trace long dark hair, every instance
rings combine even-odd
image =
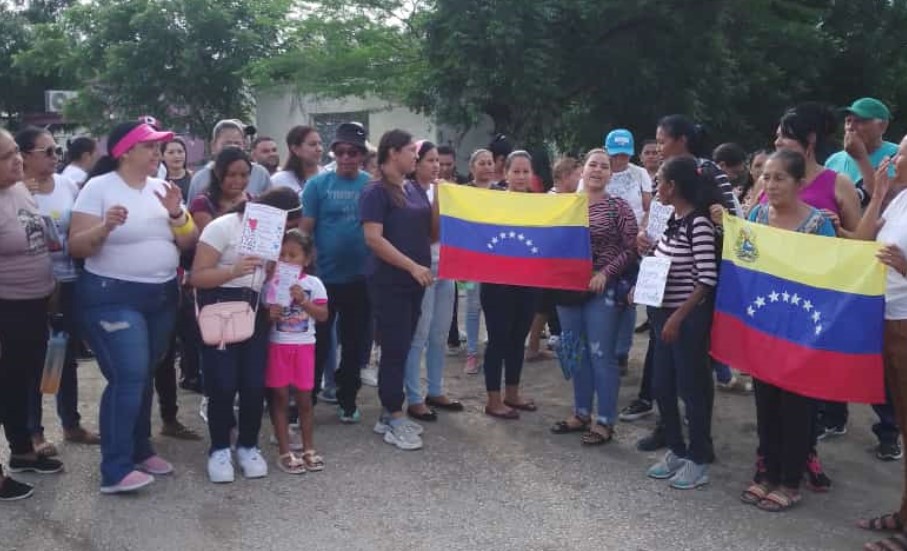
[[[706,129],[701,125],[695,123],[684,115],[675,114],[662,117],[657,126],[674,139],[678,139],[682,137],[686,138],[686,147],[688,152],[697,157],[706,157],[707,153],[706,144]]]
[[[423,140],[419,142],[419,146],[417,150],[416,159],[417,163],[421,162],[428,153],[438,147],[432,142],[428,140]],[[408,175],[408,178],[415,181],[416,176],[415,171],[412,174]]]
[[[283,170],[293,172],[301,183],[305,180],[305,169],[303,160],[293,153],[293,147],[303,144],[308,135],[317,131],[313,127],[301,125],[292,128],[288,133],[286,137],[286,142],[289,153],[284,165]]]
[[[173,137],[172,139],[162,142],[161,141],[160,149],[162,157],[162,161],[165,166],[167,170],[167,175],[169,178],[169,168],[166,164],[166,161],[163,160],[163,155],[169,145],[175,143],[181,146],[184,154],[184,164],[183,169],[188,175],[189,173],[187,163],[188,150],[186,144],[182,139],[177,137]]]
[[[218,154],[215,159],[214,165],[211,171],[210,182],[206,193],[211,202],[217,207],[223,195],[222,183],[227,171],[232,164],[237,161],[243,161],[248,165],[251,173],[252,162],[247,153],[243,149],[232,147],[223,148]]]
[[[832,136],[836,129],[837,122],[833,113],[828,106],[815,102],[807,102],[796,106],[786,111],[780,120],[779,125],[782,136],[795,140],[806,149],[810,146],[809,138],[812,133],[815,137],[814,148],[814,155],[817,163],[824,164],[825,160],[834,152],[835,147],[832,141]]]
[[[14,139],[19,149],[23,154],[32,151],[34,148],[38,138],[43,135],[50,135],[49,130],[34,126],[27,126],[17,132]]]
[[[108,135],[107,142],[107,154],[98,159],[88,176],[89,180],[95,177],[103,175],[117,170],[119,164],[119,160],[113,157],[112,152],[118,143],[135,128],[145,122],[137,120],[119,123],[112,129]]]
[[[68,165],[81,159],[84,155],[89,154],[93,155],[97,148],[97,142],[93,138],[85,136],[81,136],[66,141],[66,150],[63,161],[64,165]]]
[[[704,176],[696,159],[684,156],[680,157],[674,157],[666,161],[661,168],[661,173],[665,180],[674,182],[681,196],[694,207],[694,211],[700,214],[707,215],[711,201],[710,195],[707,190],[714,188],[714,183],[708,177]]]
[[[377,156],[377,160],[379,167],[379,171],[383,174],[383,166],[389,161],[391,152],[401,150],[412,142],[412,134],[398,128],[384,133],[379,142]],[[386,178],[382,178],[382,182],[396,206],[404,206],[406,201],[402,188],[393,184],[387,183]]]

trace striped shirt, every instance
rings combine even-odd
[[[711,176],[715,186],[715,191],[712,199],[708,204],[721,204],[731,215],[738,216],[742,216],[743,210],[726,173],[712,161],[701,158],[697,160],[700,170]]]
[[[717,265],[715,251],[715,227],[707,217],[693,213],[678,220],[674,214],[669,222],[667,230],[655,248],[654,256],[671,259],[671,264],[666,285],[662,307],[667,308],[676,308],[682,305],[693,292],[698,283],[713,288],[717,285]]]
[[[622,274],[630,265],[636,257],[636,236],[638,229],[634,212],[628,203],[622,199],[610,196],[589,205],[589,224],[593,262],[593,268],[597,271],[601,271],[610,278]]]

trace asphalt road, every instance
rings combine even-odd
[[[324,472],[292,477],[273,468],[268,478],[215,486],[206,480],[206,442],[188,443],[155,436],[157,451],[176,465],[177,472],[134,496],[100,496],[97,449],[60,444],[67,472],[50,476],[20,476],[38,486],[33,499],[0,505],[0,550],[310,550],[688,550],[853,550],[872,537],[853,526],[865,514],[886,512],[898,504],[902,481],[901,462],[883,463],[873,458],[872,412],[866,406],[853,406],[849,435],[820,445],[820,453],[835,484],[828,495],[806,493],[798,508],[783,514],[766,513],[739,503],[738,496],[749,478],[756,444],[753,398],[719,393],[715,410],[714,429],[718,461],[713,467],[710,487],[684,493],[645,477],[645,470],[658,456],[636,452],[633,443],[651,427],[652,419],[619,425],[616,440],[603,448],[583,449],[577,435],[555,436],[547,428],[570,411],[572,391],[553,361],[527,365],[524,375],[526,394],[536,400],[541,409],[513,423],[483,416],[483,378],[462,375],[462,358],[449,358],[447,376],[448,395],[465,400],[467,412],[442,415],[440,422],[427,426],[424,450],[399,452],[370,431],[379,409],[376,393],[369,387],[362,392],[363,424],[341,427],[331,406],[318,405],[316,439],[328,466]],[[104,383],[92,362],[80,365],[82,411],[88,427],[96,427],[96,405]],[[635,396],[644,344],[638,341],[621,394],[621,406]],[[181,420],[202,432],[197,395],[181,393]],[[45,424],[51,441],[62,442],[50,399],[46,400]],[[271,461],[276,451],[266,443],[271,428],[265,422],[261,443]]]

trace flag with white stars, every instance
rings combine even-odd
[[[711,353],[715,358],[755,377],[790,391],[820,399],[850,402],[877,403],[884,401],[881,351],[884,317],[885,270],[876,259],[877,244],[786,231],[726,216],[724,245],[712,331]]]

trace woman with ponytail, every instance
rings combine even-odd
[[[379,396],[384,410],[373,430],[384,435],[384,441],[404,451],[422,448],[421,427],[407,419],[403,410],[406,361],[419,320],[424,290],[434,282],[431,266],[431,243],[436,241],[438,232],[437,201],[433,210],[425,188],[406,179],[416,168],[417,152],[410,133],[400,130],[393,130],[384,134],[379,142],[378,161],[381,179],[370,184],[360,196],[360,214],[367,244],[373,253],[367,268],[367,280],[377,331],[381,335],[382,347],[378,379]]]
[[[81,136],[67,141],[65,154],[63,160],[65,167],[61,173],[62,176],[67,178],[80,187],[87,181],[88,174],[97,159],[97,144],[95,140],[86,136]]]
[[[300,194],[308,180],[317,175],[323,170],[320,164],[324,149],[321,137],[314,128],[307,126],[295,126],[287,133],[286,142],[288,150],[288,156],[282,171],[278,172],[271,177],[272,185],[276,187],[288,187]]]

